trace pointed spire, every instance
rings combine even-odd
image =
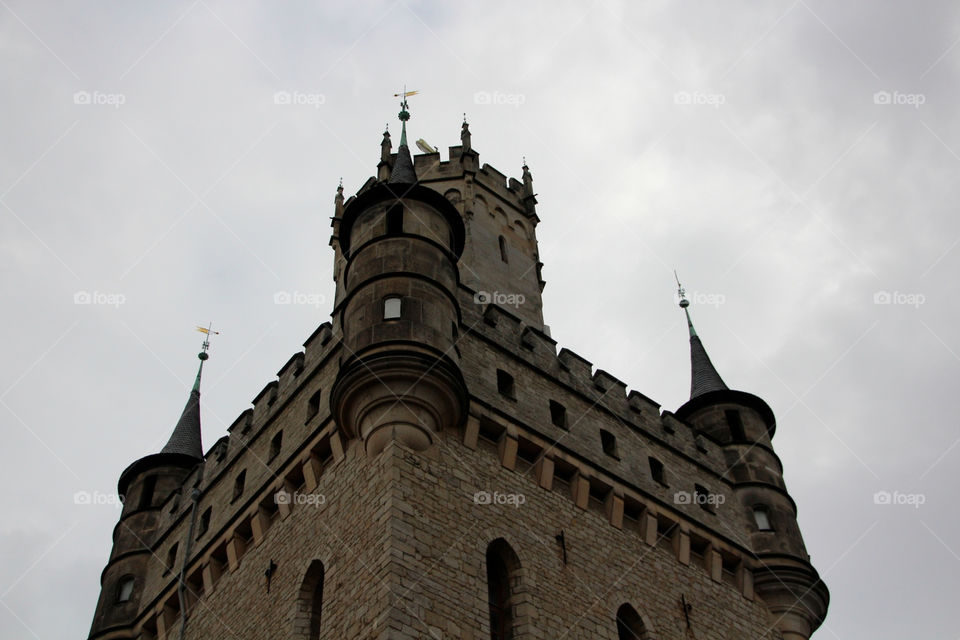
[[[407,96],[414,95],[416,91],[409,92],[404,89],[403,94],[395,94],[403,97],[401,104],[401,110],[398,116],[402,124],[401,138],[397,153],[397,158],[392,170],[388,183],[393,184],[413,184],[417,182],[417,179],[409,149],[407,145],[406,132],[406,123],[410,118],[410,114],[408,110]]]
[[[160,453],[165,454],[180,454],[202,460],[203,456],[200,415],[200,387],[203,365],[209,357],[209,334],[218,334],[210,328],[197,327],[198,330],[206,334],[201,351],[198,355],[200,363],[195,381],[187,402],[170,438]]]
[[[713,365],[701,341],[694,328],[688,308],[690,303],[685,296],[685,291],[675,273],[678,286],[679,306],[683,309],[686,316],[690,338],[691,370],[691,399],[712,391],[727,390],[728,388]]]

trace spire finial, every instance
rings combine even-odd
[[[696,332],[693,326],[688,308],[690,304],[685,294],[685,290],[679,280],[676,270],[674,270],[675,279],[677,283],[678,289],[677,295],[678,299],[678,306],[684,310],[687,320],[689,333],[691,337],[696,336]]]
[[[196,379],[192,391],[170,438],[161,451],[164,454],[178,454],[201,460],[203,456],[201,437],[200,410],[200,386],[203,364],[209,357],[208,351],[210,346],[209,339],[211,335],[218,335],[219,331],[213,331],[211,322],[207,327],[197,326],[196,330],[205,334],[201,350],[198,356],[200,362]]]
[[[685,290],[680,281],[676,271],[674,271],[675,278],[678,288],[678,305],[684,312],[687,320],[690,339],[691,367],[691,399],[709,392],[728,389],[710,360],[700,338],[694,328],[689,311],[690,303],[685,294]]]
[[[394,97],[402,97],[401,110],[398,115],[399,120],[402,122],[402,129],[400,146],[404,146],[407,144],[406,139],[406,133],[405,124],[410,118],[410,114],[408,110],[408,104],[407,97],[418,94],[418,91],[407,91],[405,85],[402,92],[394,95]]]

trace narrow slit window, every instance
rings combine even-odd
[[[648,460],[652,479],[659,484],[666,486],[664,467],[663,463],[651,456]]]
[[[549,404],[551,416],[551,420],[554,425],[567,430],[567,419],[565,407],[556,401],[551,400]]]
[[[602,448],[605,454],[608,456],[619,459],[616,438],[613,434],[608,431],[601,429],[600,431]]]
[[[152,503],[156,485],[157,476],[148,476],[144,481],[141,491],[138,507],[140,509],[149,508]]]
[[[515,398],[515,388],[513,376],[506,372],[498,369],[497,372],[497,386],[499,393],[509,398]]]
[[[318,390],[312,395],[308,401],[305,422],[308,422],[319,413],[322,394],[322,390]]]
[[[498,239],[501,259],[505,264],[509,262],[507,249],[505,237],[501,235]]]
[[[735,410],[726,410],[725,413],[726,420],[730,430],[731,438],[733,443],[745,443],[747,440],[741,417],[739,411]]]
[[[398,204],[389,209],[386,216],[386,232],[388,236],[395,236],[403,233],[403,206]]]
[[[176,564],[176,560],[178,551],[178,543],[174,543],[168,551],[167,558],[167,570],[170,571],[174,570]]]
[[[235,479],[233,489],[233,494],[232,499],[235,500],[242,496],[244,490],[245,484],[245,470],[242,470]]]
[[[210,524],[212,510],[209,506],[201,515],[198,527],[197,537],[198,539],[208,531]]]
[[[384,320],[400,319],[402,314],[402,299],[398,296],[392,296],[384,299],[384,312],[383,314]]]
[[[277,457],[281,451],[282,443],[283,432],[279,431],[272,439],[270,443],[269,455],[268,456],[268,461],[271,461]]]

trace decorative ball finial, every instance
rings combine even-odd
[[[690,305],[689,301],[685,298],[685,290],[681,284],[678,277],[676,271],[674,271],[675,275],[675,279],[677,283],[678,287],[678,304],[682,309],[686,309]]]

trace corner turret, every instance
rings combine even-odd
[[[457,294],[460,279],[457,264],[464,247],[464,225],[456,208],[443,195],[419,184],[406,141],[407,97],[416,92],[404,92],[400,119],[402,123],[401,141],[388,181],[378,183],[347,202],[339,228],[339,248],[346,262],[341,280],[343,293],[333,313],[342,329],[345,356],[331,394],[331,411],[346,436],[360,438],[368,455],[380,453],[390,440],[396,440],[419,451],[431,447],[442,428],[459,426],[466,418],[467,396],[455,346],[460,318]]]
[[[179,419],[167,443],[159,452],[137,460],[123,471],[118,482],[118,492],[123,500],[123,508],[113,536],[114,542],[110,558],[101,576],[101,591],[89,638],[134,638],[134,622],[141,609],[141,596],[149,571],[156,568],[152,546],[155,540],[162,506],[173,493],[180,490],[190,473],[203,461],[200,414],[200,386],[203,364],[208,358],[209,341],[205,339],[199,357],[200,363],[194,385]],[[206,334],[216,333],[207,328],[197,328]]]
[[[691,398],[675,412],[676,417],[686,422],[697,432],[706,435],[722,446],[727,466],[727,475],[733,486],[738,508],[743,509],[749,526],[747,533],[755,556],[754,581],[756,592],[766,604],[773,624],[779,629],[785,640],[807,640],[824,620],[829,602],[829,591],[810,562],[797,522],[797,509],[785,486],[782,465],[772,446],[775,424],[773,411],[764,400],[752,394],[728,388],[712,363],[692,323],[684,290],[678,281],[679,304],[686,316],[690,338],[691,372]]]

